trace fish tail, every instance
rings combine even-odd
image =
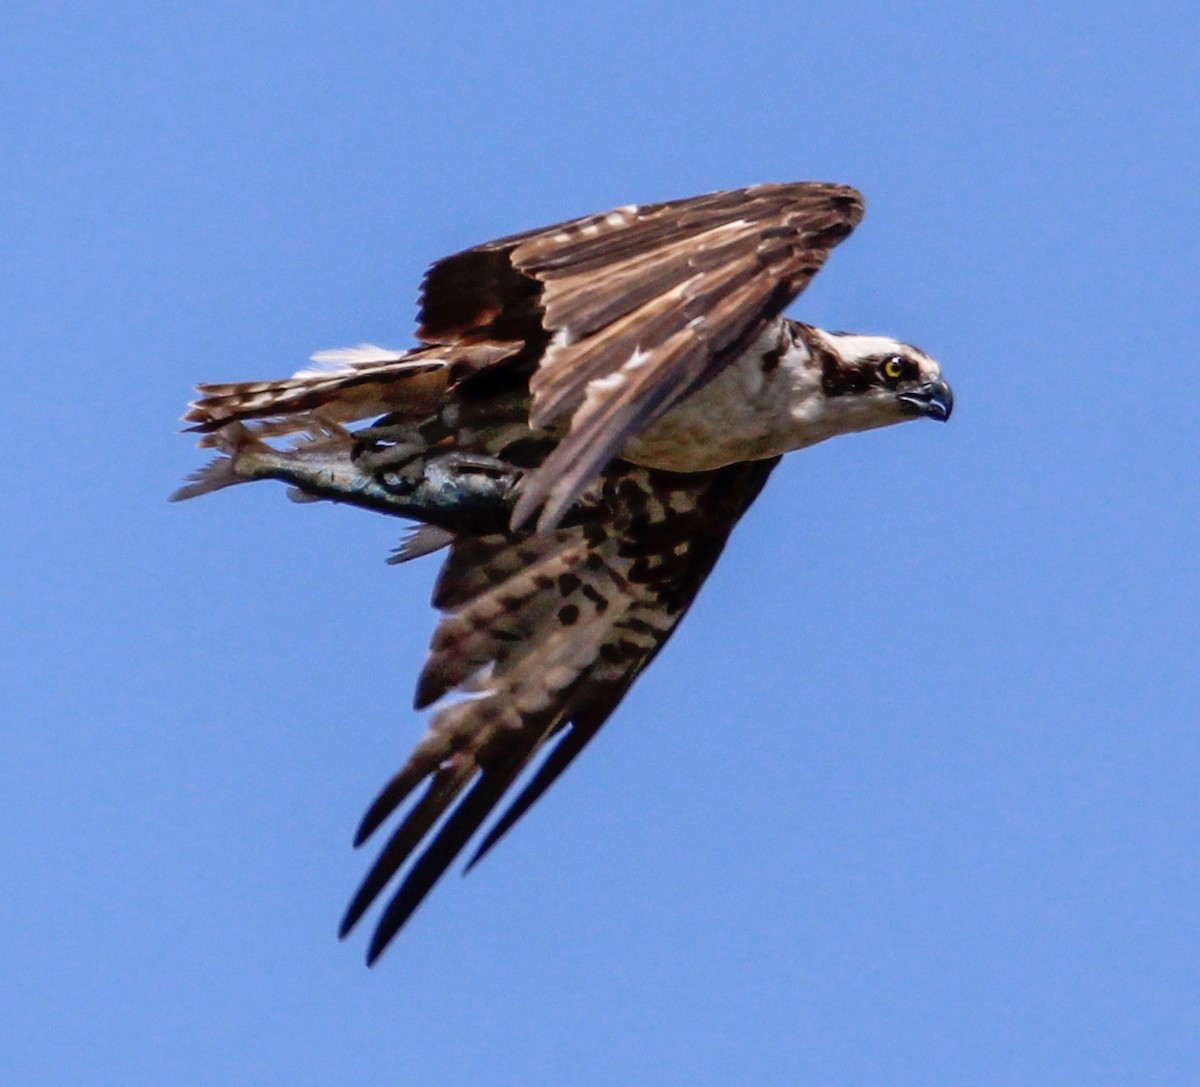
[[[186,477],[185,485],[174,492],[168,500],[176,502],[192,498],[251,480],[253,476],[239,470],[239,462],[242,454],[251,448],[264,448],[263,444],[242,424],[234,422],[227,425],[212,436],[212,443],[221,453],[206,465]]]

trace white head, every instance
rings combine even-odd
[[[888,337],[831,332],[803,325],[800,333],[810,351],[809,365],[819,372],[823,400],[820,413],[829,435],[878,428],[922,416],[945,421],[953,410],[953,392],[943,379],[939,364],[917,348]]]

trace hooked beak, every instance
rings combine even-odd
[[[899,394],[897,398],[900,402],[915,410],[916,414],[942,421],[948,420],[952,412],[954,404],[953,392],[945,381],[939,379],[923,384],[917,389]]]

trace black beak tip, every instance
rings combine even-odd
[[[925,384],[915,391],[901,394],[898,399],[920,415],[944,422],[950,418],[954,407],[954,397],[950,386],[940,379]]]

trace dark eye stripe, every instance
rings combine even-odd
[[[904,381],[919,377],[919,368],[915,361],[907,356],[892,352],[885,355],[874,355],[850,364],[844,363],[831,352],[811,348],[821,365],[823,390],[826,396],[833,397],[864,392],[873,387],[895,388]],[[895,377],[889,376],[885,368],[891,360],[899,360],[902,371]]]

